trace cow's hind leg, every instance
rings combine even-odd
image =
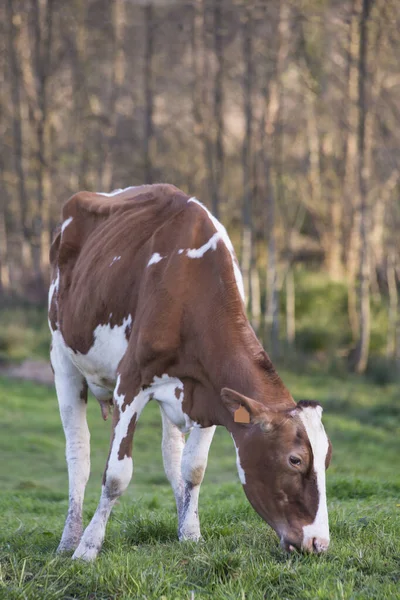
[[[200,526],[198,514],[198,501],[200,489],[207,463],[209,450],[215,430],[215,426],[202,429],[196,427],[191,432],[184,448],[182,462],[182,474],[184,485],[182,507],[179,517],[178,535],[180,540],[185,540],[187,539],[196,541],[200,539]]]
[[[179,520],[183,510],[184,488],[184,483],[181,468],[183,451],[185,446],[185,437],[166,415],[160,402],[160,408],[162,419],[163,430],[162,437],[162,450],[164,469],[173,490],[177,506],[178,518]]]
[[[72,363],[61,346],[57,344],[57,340],[53,340],[53,344],[51,352],[51,359],[55,376],[55,384],[58,398],[60,413],[66,440],[66,456],[68,468],[69,484],[69,508],[61,540],[57,551],[59,552],[75,550],[82,535],[82,512],[85,488],[90,472],[90,436],[86,418],[87,396],[87,384],[82,375]]]
[[[132,451],[132,441],[137,419],[149,399],[149,394],[146,390],[142,390],[130,400],[127,400],[128,394],[124,395],[120,392],[121,385],[118,381],[114,395],[113,424],[113,433],[107,465],[104,473],[102,490],[99,504],[95,513],[84,533],[80,543],[72,558],[81,558],[88,561],[94,560],[99,552],[105,535],[106,525],[112,509],[116,501],[126,489],[130,481],[133,472]]]

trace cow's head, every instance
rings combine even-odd
[[[248,424],[239,424],[232,430],[237,453],[237,465],[240,478],[249,501],[262,518],[268,522],[278,534],[282,545],[288,551],[299,549],[318,553],[327,550],[329,543],[329,531],[325,481],[325,471],[329,464],[331,455],[331,445],[321,421],[322,409],[318,402],[300,401],[293,409],[282,411],[273,411],[258,402],[225,387],[222,391],[222,398],[225,405],[232,414],[242,415],[238,421],[250,420]]]

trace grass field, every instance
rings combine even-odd
[[[150,404],[141,417],[134,440],[134,476],[129,490],[116,507],[111,517],[103,550],[95,564],[85,564],[55,555],[67,508],[67,482],[63,437],[54,391],[35,385],[0,378],[1,419],[0,424],[0,599],[136,598],[289,599],[367,599],[400,598],[400,408],[398,387],[377,387],[352,378],[341,380],[321,375],[295,375],[283,372],[283,377],[296,398],[317,398],[325,407],[325,425],[333,443],[334,455],[328,474],[328,490],[332,543],[327,556],[285,555],[280,549],[275,534],[261,520],[247,503],[235,471],[235,455],[230,436],[223,430],[217,431],[200,497],[200,515],[204,540],[199,544],[177,542],[176,515],[171,491],[163,473],[160,446],[161,435],[158,406]],[[92,397],[89,403],[92,438],[92,475],[88,486],[85,516],[86,523],[95,510],[100,490],[100,481],[108,450],[109,424],[102,421],[97,403]]]

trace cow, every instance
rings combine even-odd
[[[198,498],[216,425],[228,429],[236,450],[238,474],[248,500],[261,517],[278,533],[283,549],[320,553],[328,549],[329,533],[325,478],[332,448],[321,421],[322,407],[313,401],[294,401],[257,338],[246,316],[243,281],[232,244],[222,224],[194,197],[169,184],[153,184],[105,193],[78,192],[63,205],[63,222],[50,250],[52,281],[49,291],[49,324],[52,336],[51,359],[61,418],[65,434],[69,484],[69,508],[58,551],[73,551],[73,559],[95,560],[103,542],[107,522],[114,504],[126,489],[133,473],[132,440],[140,414],[150,400],[159,402],[162,420],[162,452],[165,471],[176,498],[179,540],[200,540]],[[90,450],[86,411],[88,387],[99,402],[104,419],[112,408],[112,437],[97,510],[84,532],[82,525],[83,498],[90,469]]]

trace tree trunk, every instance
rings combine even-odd
[[[154,159],[154,125],[153,121],[154,103],[153,59],[154,48],[153,31],[154,27],[153,4],[150,2],[144,6],[145,32],[145,48],[144,71],[145,114],[144,145],[144,180],[147,185],[153,183],[154,172],[153,171],[154,167],[153,163]]]
[[[370,0],[360,0],[362,4],[360,12],[360,34],[358,70],[359,74],[358,87],[358,108],[359,112],[358,131],[358,171],[360,202],[360,269],[359,302],[360,309],[359,322],[359,336],[355,354],[355,371],[362,374],[366,369],[368,361],[370,334],[370,285],[369,218],[369,210],[367,198],[368,179],[369,175],[365,149],[365,127],[367,110],[366,101],[367,55],[367,24],[370,7]]]
[[[50,166],[51,155],[50,148],[48,93],[48,81],[50,70],[52,44],[54,0],[32,0],[32,6],[34,18],[35,48],[36,83],[38,103],[38,112],[36,123],[38,156],[36,169],[38,200],[38,212],[36,228],[37,244],[39,248],[39,272],[45,278],[49,267],[50,234],[51,171]]]
[[[396,263],[395,248],[391,247],[387,260],[387,277],[389,297],[388,325],[386,354],[388,358],[394,359],[396,355],[396,337],[398,325],[398,296],[395,267]]]
[[[117,187],[114,178],[114,168],[113,151],[117,136],[118,129],[119,113],[118,102],[125,77],[126,65],[124,46],[126,14],[125,0],[114,0],[111,6],[113,27],[113,55],[112,62],[113,64],[111,82],[111,93],[109,107],[108,107],[110,123],[107,134],[105,144],[105,153],[103,163],[101,170],[101,183],[103,191],[109,191]]]
[[[23,120],[22,111],[22,104],[20,92],[21,88],[21,77],[20,66],[18,58],[18,43],[19,29],[22,23],[21,15],[16,13],[14,9],[15,0],[7,0],[7,17],[9,29],[8,43],[11,77],[12,116],[13,128],[13,151],[14,167],[17,180],[18,192],[18,213],[16,227],[16,234],[20,241],[20,256],[19,258],[23,271],[28,272],[32,269],[32,256],[30,242],[31,229],[29,223],[30,216],[29,212],[29,200],[27,192],[24,163],[24,145],[22,131],[22,124]]]
[[[287,3],[282,0],[279,8],[278,41],[274,76],[270,84],[270,89],[266,125],[266,137],[272,150],[273,160],[269,161],[267,150],[264,151],[264,166],[267,184],[267,205],[266,209],[267,221],[267,258],[266,295],[267,303],[265,316],[266,334],[266,339],[270,353],[274,357],[279,356],[279,304],[277,247],[276,242],[276,201],[283,202],[282,161],[282,127],[277,128],[277,124],[282,125],[282,105],[283,95],[282,76],[288,52],[289,26],[290,11]],[[273,185],[271,185],[271,176],[272,175]]]
[[[75,48],[73,68],[74,104],[74,134],[76,161],[76,169],[77,177],[72,170],[70,185],[72,193],[77,190],[91,189],[91,185],[89,169],[90,165],[89,156],[89,149],[90,133],[88,125],[89,108],[87,82],[88,81],[87,74],[88,69],[87,58],[87,3],[83,0],[74,0],[74,5],[76,17],[76,23]]]
[[[222,4],[220,0],[214,0],[214,47],[216,63],[216,67],[214,83],[214,115],[216,132],[215,145],[214,174],[212,196],[212,209],[215,216],[219,219],[220,213],[221,191],[223,177],[223,162],[224,158],[223,139],[224,128],[223,111],[223,75],[224,67],[223,44],[223,35],[222,33],[223,25]]]
[[[348,297],[348,307],[349,321],[354,341],[356,340],[360,330],[359,313],[357,307],[357,298],[356,281],[359,270],[360,246],[360,233],[361,229],[359,205],[359,180],[357,176],[357,151],[358,143],[357,132],[359,124],[358,96],[359,64],[358,60],[360,44],[360,16],[362,0],[353,0],[353,7],[350,28],[349,50],[348,103],[348,124],[345,154],[344,197],[347,210],[346,215],[348,224],[347,261]]]
[[[6,223],[5,205],[3,192],[0,196],[0,293],[6,293],[10,291],[10,275],[9,266],[8,239]]]
[[[260,281],[258,269],[257,264],[257,258],[255,254],[255,246],[253,245],[251,273],[251,286],[252,308],[252,324],[253,328],[258,336],[261,322],[261,301]]]
[[[294,349],[295,339],[296,326],[295,317],[295,284],[293,270],[294,269],[290,268],[289,269],[286,276],[286,336],[287,344],[290,349]]]
[[[242,30],[243,42],[244,76],[243,84],[244,88],[244,102],[245,132],[243,142],[242,154],[243,176],[243,199],[242,216],[243,222],[242,239],[241,266],[248,311],[252,314],[251,266],[252,247],[253,239],[252,208],[252,199],[251,195],[252,189],[251,176],[252,154],[252,130],[253,114],[252,97],[253,75],[252,29],[252,16],[250,8],[246,6]]]

